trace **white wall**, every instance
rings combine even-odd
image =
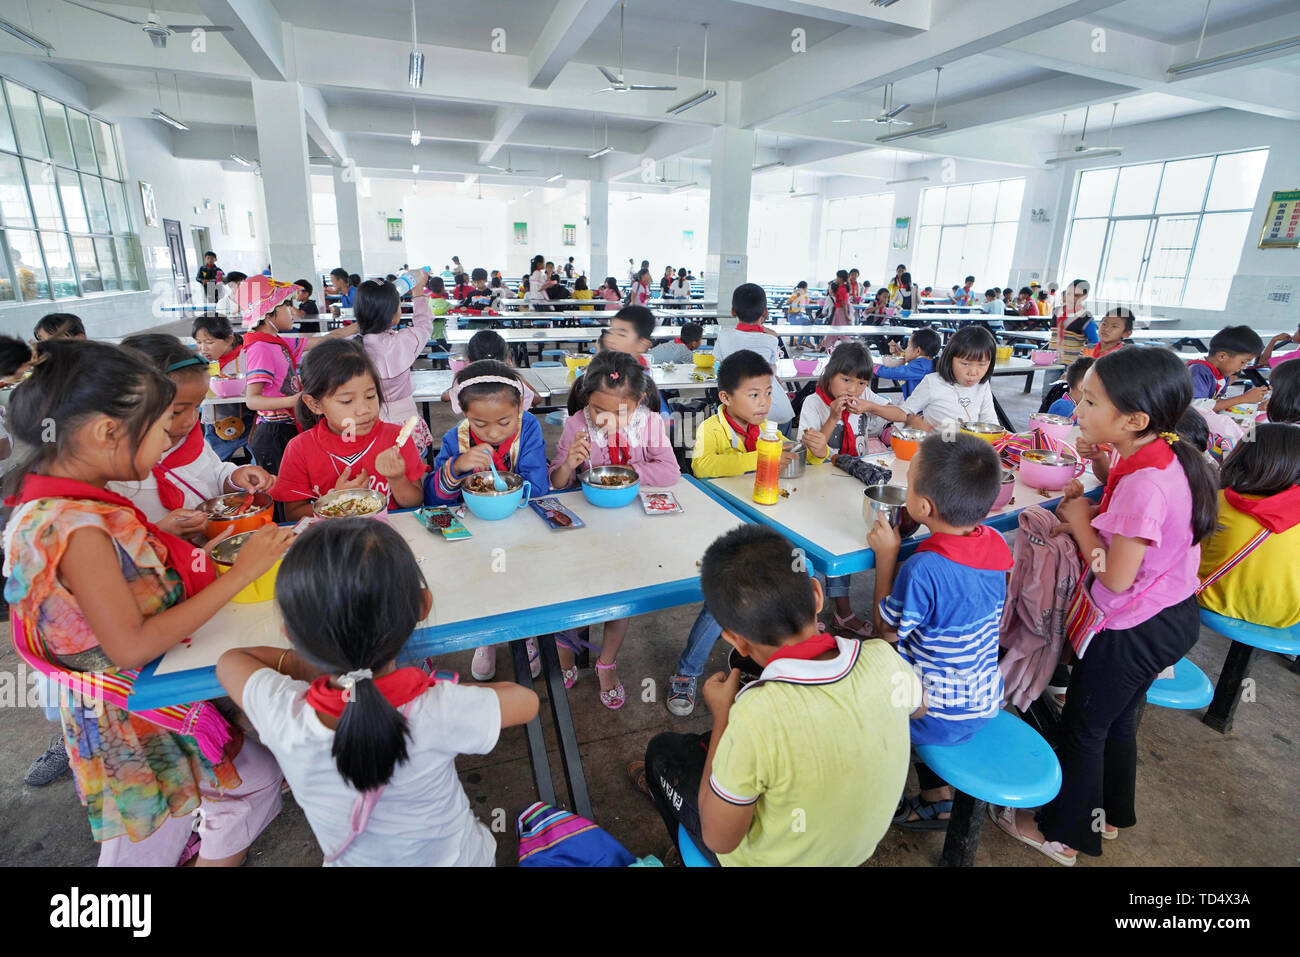
[[[814,220],[821,221],[817,212],[822,200],[821,195],[793,200],[779,193],[752,198],[750,206],[748,260],[748,275],[751,282],[792,285],[802,280],[813,278],[815,244],[803,240],[811,235]]]
[[[642,260],[650,260],[652,277],[656,284],[667,266],[688,268],[698,277],[704,268],[708,250],[709,199],[707,193],[692,191],[675,194],[639,194],[641,199],[628,202],[628,193],[611,191],[609,225],[609,273],[617,278],[622,289],[627,283],[628,259],[633,259],[638,268]],[[688,245],[683,234],[688,231],[693,232],[692,242]]]

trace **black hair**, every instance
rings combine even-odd
[[[1021,287],[1017,295],[1029,295],[1032,299],[1033,293],[1031,287],[1025,286]]]
[[[545,260],[543,255],[538,254],[532,257],[530,261],[530,271],[535,271],[539,265],[544,266],[545,264]]]
[[[0,378],[7,378],[12,376],[24,365],[32,360],[33,356],[31,346],[26,342],[16,337],[0,335]]]
[[[522,407],[522,391],[507,384],[506,383],[480,383],[468,386],[456,396],[462,411],[467,412],[470,404],[476,401],[493,397],[505,397],[509,403]],[[500,361],[489,359],[483,359],[471,363],[456,373],[455,382],[459,383],[481,376],[493,376],[520,381],[518,374],[511,367]]]
[[[310,396],[318,402],[343,386],[353,378],[368,375],[373,379],[380,406],[384,401],[380,375],[359,341],[355,339],[328,339],[307,353],[301,365],[302,388],[294,412],[304,430],[314,427],[322,419],[307,407],[303,397]]]
[[[1067,285],[1071,288],[1082,287],[1084,295],[1090,294],[1090,284],[1088,280],[1079,278],[1073,280]]]
[[[348,275],[349,284],[352,286],[359,286],[363,278],[358,274],[353,273]]]
[[[203,257],[212,256],[213,258],[217,258],[217,254],[212,250],[208,250],[203,253]]]
[[[32,374],[15,387],[9,403],[7,429],[26,450],[23,458],[7,469],[4,480],[7,492],[16,493],[29,472],[45,470],[52,462],[68,454],[76,432],[88,420],[101,413],[124,424],[127,444],[134,454],[151,428],[171,407],[176,385],[137,354],[103,342],[59,339],[41,343],[35,352],[39,360],[32,368]]]
[[[588,284],[585,276],[580,276],[575,278],[574,283],[574,291],[582,291],[589,290]]]
[[[1104,318],[1114,317],[1121,318],[1124,322],[1124,338],[1126,338],[1133,332],[1135,321],[1135,317],[1130,308],[1120,306],[1110,309]]]
[[[75,314],[63,312],[48,313],[40,319],[35,326],[33,332],[34,337],[38,337],[42,334],[48,339],[82,337],[87,336],[83,321]]]
[[[1268,421],[1278,423],[1300,424],[1300,358],[1283,361],[1271,371],[1269,383],[1272,390],[1267,403],[1267,413]]]
[[[193,322],[190,336],[197,336],[198,331],[203,331],[213,338],[229,341],[237,345],[242,341],[242,337],[235,332],[227,317],[212,314],[205,314],[197,317]]]
[[[331,270],[330,275],[331,279],[341,279],[348,281],[350,277],[346,270],[340,267]]]
[[[612,276],[607,276],[601,288],[607,288],[617,293],[620,292],[616,277]]]
[[[248,278],[247,274],[237,270],[225,273],[225,283],[241,283]]]
[[[832,352],[818,380],[818,388],[830,395],[830,385],[836,375],[842,374],[851,377],[865,380],[869,383],[874,375],[874,363],[869,346],[860,342],[849,341],[839,343]]]
[[[847,270],[843,269],[838,269],[836,273],[836,279],[841,281],[845,281],[849,278],[849,274]]]
[[[936,433],[923,441],[911,464],[909,481],[918,494],[931,500],[940,519],[958,527],[972,526],[981,522],[987,515],[1000,490],[1001,466],[999,455],[989,443],[967,433],[958,433],[950,441]]]
[[[801,281],[794,287],[797,289],[808,289],[808,281]]]
[[[961,328],[951,337],[935,362],[935,370],[944,381],[954,384],[956,380],[953,365],[954,359],[961,358],[973,361],[988,361],[988,366],[980,382],[988,382],[992,375],[996,350],[996,342],[991,332],[983,326],[974,325]]]
[[[971,275],[965,276],[964,282],[974,282],[975,276]]]
[[[435,293],[445,298],[446,292],[444,281],[440,276],[433,275],[428,278],[427,287],[430,291]]]
[[[1094,364],[1095,359],[1091,357],[1080,357],[1074,361],[1067,367],[1065,376],[1066,378],[1068,391],[1073,391],[1079,387],[1088,370]]]
[[[314,286],[308,279],[299,279],[294,282],[294,285],[296,285],[303,289],[309,296],[314,292]]]
[[[489,277],[486,269],[481,267],[476,267],[472,270],[471,279],[478,282],[479,280],[486,281]]]
[[[645,306],[629,305],[620,309],[612,318],[630,323],[636,331],[638,338],[648,340],[652,339],[656,325],[656,320],[651,310]]]
[[[486,359],[490,359],[502,362],[507,361],[507,346],[503,337],[498,333],[489,329],[477,331],[470,339],[466,348],[466,357],[470,363]]]
[[[1221,352],[1234,356],[1246,354],[1259,355],[1265,347],[1260,336],[1251,328],[1245,325],[1225,327],[1213,336],[1209,343],[1209,355]]]
[[[569,404],[579,409],[584,408],[593,392],[601,389],[612,392],[618,392],[626,390],[635,403],[645,405],[651,412],[658,413],[661,407],[659,392],[652,378],[642,367],[636,357],[626,353],[611,351],[605,351],[594,356],[575,385],[576,402]]]
[[[680,329],[679,336],[683,343],[701,341],[703,338],[703,326],[697,323],[690,322],[684,324]]]
[[[678,279],[683,280],[687,278],[689,274],[688,270],[684,266],[677,271]]]
[[[1186,441],[1192,444],[1198,451],[1204,453],[1209,449],[1210,433],[1207,420],[1196,408],[1189,406],[1182,414],[1179,419],[1175,431],[1180,435],[1180,441]]]
[[[424,579],[409,545],[391,525],[364,518],[347,518],[318,523],[303,532],[283,559],[276,579],[275,595],[290,642],[304,658],[335,676],[361,669],[376,671],[393,662],[421,619]],[[372,679],[356,680],[334,732],[331,752],[340,775],[360,792],[388,784],[397,766],[408,761],[409,726],[403,715],[383,696]]]
[[[818,611],[811,582],[802,563],[791,560],[796,551],[790,542],[774,530],[760,525],[744,524],[715,539],[706,550],[701,561],[701,586],[706,605],[723,628],[756,644],[772,647],[780,644],[809,627],[815,620]]]
[[[1240,494],[1255,494],[1269,496],[1285,491],[1300,482],[1300,427],[1282,423],[1261,423],[1256,426],[1253,441],[1242,441],[1233,448],[1223,463],[1219,478],[1222,487],[1232,489]]]
[[[134,350],[165,375],[191,375],[198,374],[207,375],[209,363],[175,336],[166,334],[146,333],[129,336],[121,340],[120,348]],[[202,364],[189,364],[179,369],[169,372],[169,367],[177,363],[198,358]]]
[[[984,295],[987,297],[995,298],[998,296],[999,290],[992,288],[990,288],[985,291]]]
[[[772,369],[766,358],[751,350],[739,350],[726,356],[717,369],[717,387],[720,392],[734,393],[746,379],[762,377],[771,379]]]
[[[397,278],[396,274],[390,273],[385,275],[385,282],[391,283],[395,282]]]
[[[1189,370],[1172,350],[1132,348],[1114,351],[1097,360],[1092,370],[1112,404],[1121,413],[1145,413],[1149,418],[1148,426],[1138,437],[1176,431],[1179,419],[1194,397]],[[1193,500],[1191,529],[1194,543],[1200,541],[1214,530],[1217,513],[1216,483],[1209,464],[1190,444],[1179,441],[1171,446],[1186,475]]]
[[[913,285],[910,272],[904,272],[900,279],[901,284],[909,288]]]
[[[939,354],[942,347],[942,340],[940,335],[934,328],[924,327],[916,330],[910,335],[910,344],[915,346],[926,356],[934,360]]]
[[[354,315],[357,326],[362,335],[376,334],[386,332],[393,326],[394,317],[400,310],[400,296],[396,287],[391,283],[368,279],[357,287],[353,303]]]
[[[760,285],[753,283],[745,283],[736,287],[733,292],[731,307],[739,322],[748,324],[759,323],[767,308],[767,299],[765,291]]]

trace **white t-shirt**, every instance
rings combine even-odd
[[[529,278],[529,288],[527,298],[530,300],[548,300],[549,298],[544,288],[548,278],[544,269],[540,269],[532,272]]]
[[[822,429],[830,415],[829,407],[816,392],[806,397],[802,406],[797,434],[801,436],[806,429]],[[850,413],[848,423],[853,433],[860,455],[866,451],[865,437],[879,437],[886,423],[884,419],[878,415],[865,413],[857,414]],[[859,398],[876,404],[887,405],[891,404],[889,399],[865,387]],[[832,454],[838,453],[840,446],[834,443],[830,450]]]
[[[715,359],[714,374],[725,358],[732,353],[743,350],[749,350],[761,355],[774,369],[780,356],[778,337],[766,333],[739,331],[733,327],[719,330],[713,350]],[[768,419],[782,426],[795,416],[785,388],[774,374],[772,378],[772,404]]]
[[[201,453],[193,462],[170,470],[172,483],[185,495],[181,508],[196,509],[202,502],[228,492],[227,482],[239,465],[233,462],[223,462],[207,442],[203,440]],[[140,481],[112,481],[107,484],[109,490],[131,500],[151,522],[157,522],[169,513],[160,500],[156,478],[152,473]]]
[[[453,763],[458,753],[488,754],[499,738],[501,713],[496,694],[488,689],[440,682],[405,707],[411,736],[407,743],[409,761],[397,766],[374,807],[366,828],[333,866],[493,866],[496,844],[489,829],[475,818]],[[243,693],[244,709],[264,744],[274,754],[326,857],[336,852],[349,837],[352,812],[360,794],[339,775],[331,750],[335,732],[325,727],[305,699],[308,684],[263,667],[249,678]]]
[[[926,422],[933,426],[939,426],[950,420],[998,422],[990,383],[986,382],[967,387],[946,381],[936,372],[925,376],[902,406],[908,413],[923,414]]]
[[[690,289],[690,284],[688,280],[682,280],[678,279],[673,282],[670,287],[670,297],[676,299],[687,299],[691,298]]]

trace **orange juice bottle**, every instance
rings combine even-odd
[[[780,462],[783,444],[774,422],[765,421],[759,438],[756,445],[757,465],[753,497],[754,503],[768,505],[776,504],[779,499],[779,482]]]

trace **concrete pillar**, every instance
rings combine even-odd
[[[727,312],[734,289],[747,281],[749,213],[755,131],[721,125],[712,134],[708,242],[708,253],[706,261],[705,298],[719,300],[719,311]]]
[[[311,212],[311,191],[303,94],[299,83],[253,79],[251,83],[259,146],[258,151],[267,217],[272,275],[283,281],[315,276],[314,239]]]
[[[352,272],[366,275],[362,256],[357,179],[359,175],[355,167],[338,166],[333,168],[333,180],[340,248],[338,252],[340,265]]]
[[[587,181],[587,204],[589,220],[590,252],[590,260],[587,266],[588,284],[594,291],[609,274],[608,249],[609,217],[609,186],[607,181]]]

